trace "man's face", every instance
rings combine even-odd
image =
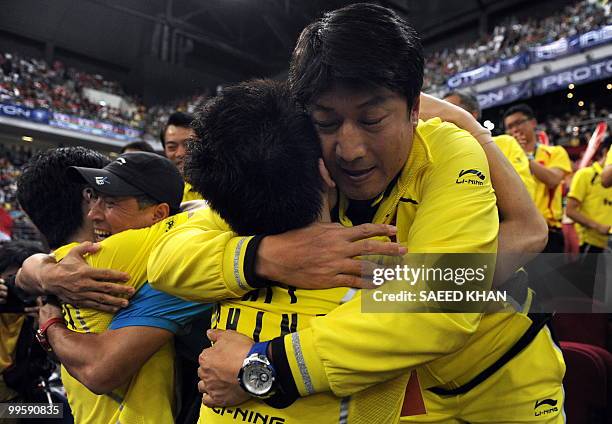
[[[535,119],[529,119],[526,115],[521,112],[517,112],[507,116],[504,120],[504,124],[506,131],[506,133],[514,137],[521,145],[525,149],[532,149],[535,142],[535,131],[536,123]]]
[[[407,159],[412,143],[414,127],[418,121],[418,100],[410,112],[407,107],[407,101],[404,97],[385,88],[366,90],[357,90],[339,87],[326,92],[315,100],[311,106],[312,117],[320,137],[325,164],[332,177],[340,189],[348,198],[356,200],[366,200],[371,199],[382,193],[401,170]]]
[[[194,131],[190,128],[186,127],[181,127],[170,125],[165,132],[165,153],[168,159],[170,159],[177,167],[183,175],[184,159],[186,152],[186,143],[191,137],[195,135]]]
[[[90,209],[88,215],[89,220],[93,223],[94,240],[98,242],[114,234],[130,229],[135,229],[144,228],[152,225],[156,222],[154,214],[154,205],[141,209],[135,197],[117,197],[94,194],[94,197],[90,203]]]

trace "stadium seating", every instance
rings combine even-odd
[[[610,373],[612,362],[612,354],[603,349],[586,344],[571,342],[560,342],[567,368],[564,383],[566,397],[565,410],[567,417],[567,422],[578,424],[588,424],[611,423],[611,385]]]

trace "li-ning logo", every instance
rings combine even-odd
[[[121,165],[122,165],[126,164],[126,162],[125,158],[120,157],[116,159],[116,162],[120,164]]]
[[[542,407],[542,406],[546,405],[550,406],[550,408],[537,411],[534,412],[535,416],[538,416],[550,414],[554,412],[558,412],[558,408],[556,406],[558,402],[557,400],[553,399],[543,399],[545,400],[537,401],[535,403],[534,410],[538,410],[537,409]]]
[[[100,186],[106,184],[110,184],[110,182],[106,176],[103,176],[99,177],[95,177],[96,184]]]
[[[484,181],[486,177],[482,172],[476,169],[469,169],[465,170],[461,170],[456,180],[456,184],[466,184],[477,185],[481,186],[484,185]]]
[[[612,206],[612,200],[610,200],[606,198],[604,198],[603,201],[604,206]]]

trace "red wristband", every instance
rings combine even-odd
[[[56,323],[64,323],[64,319],[62,318],[56,317],[48,320],[40,327],[39,331],[45,335],[47,331],[50,326]]]
[[[48,320],[38,329],[36,333],[36,337],[41,346],[48,352],[52,352],[52,348],[48,340],[47,336],[47,332],[48,328],[55,324],[60,323],[64,323],[63,318],[54,317]]]

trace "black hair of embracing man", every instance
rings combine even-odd
[[[305,226],[317,220],[322,208],[323,181],[318,169],[318,160],[321,156],[320,145],[316,131],[308,115],[290,97],[285,84],[269,80],[254,80],[226,88],[216,97],[197,107],[193,125],[197,137],[189,143],[185,171],[186,177],[217,213],[240,235],[274,234]]]
[[[55,249],[67,243],[70,238],[83,224],[83,198],[82,194],[85,184],[76,183],[71,180],[67,173],[68,167],[73,166],[96,168],[101,168],[110,162],[108,158],[98,152],[82,147],[63,147],[40,152],[33,156],[25,165],[17,182],[17,198],[22,208],[46,239],[50,248]]]
[[[309,105],[320,95],[336,86],[344,86],[356,90],[383,87],[406,98],[409,111],[420,94],[423,82],[424,64],[424,54],[417,32],[400,16],[392,10],[375,4],[365,3],[357,3],[327,13],[320,19],[310,24],[302,31],[292,55],[289,72],[289,82],[291,91],[299,102],[304,105]]]

